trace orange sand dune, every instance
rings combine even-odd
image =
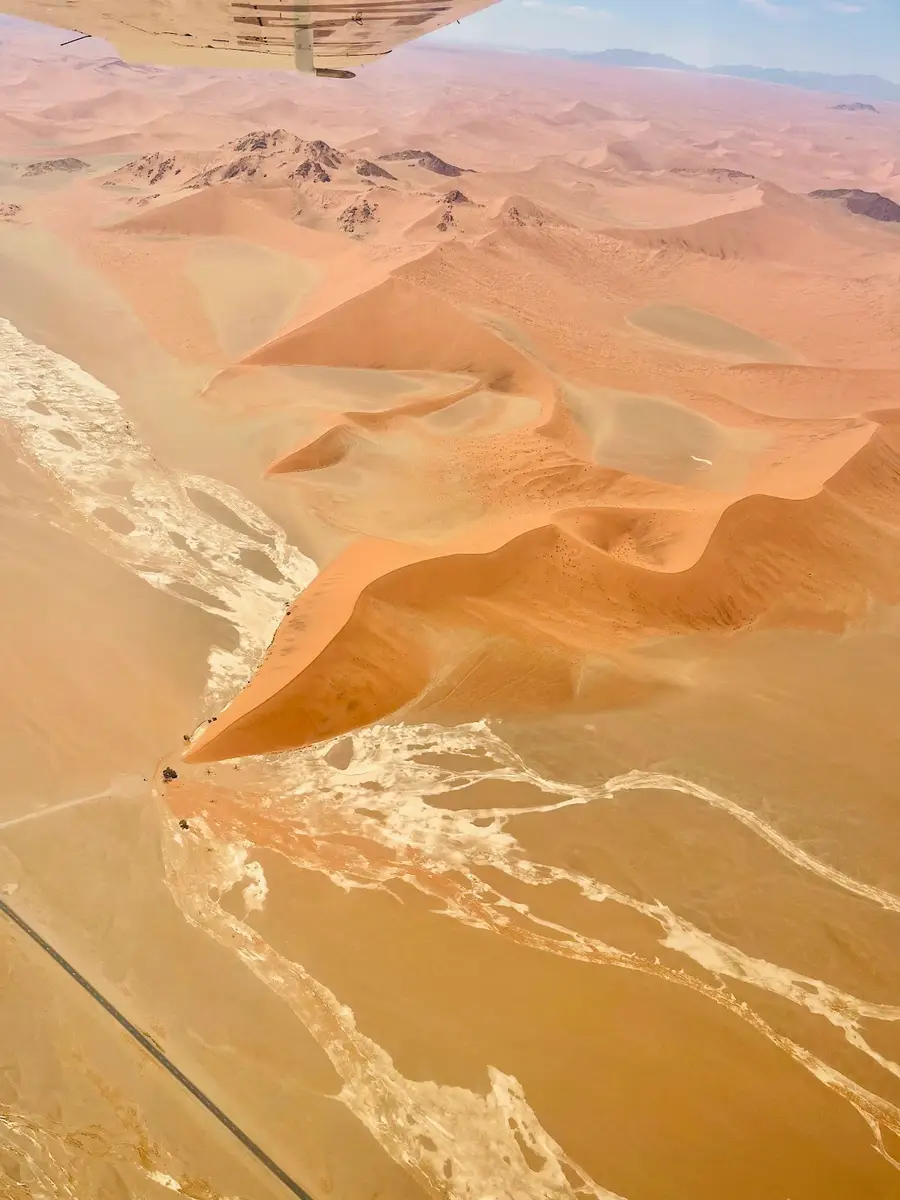
[[[727,631],[762,625],[838,631],[865,614],[871,597],[886,603],[900,602],[900,502],[888,487],[900,467],[900,438],[886,429],[834,477],[821,494],[799,502],[752,495],[730,507],[708,532],[708,540],[692,563],[676,547],[683,537],[678,522],[650,512],[570,512],[547,524],[523,529],[496,521],[430,554],[394,543],[365,540],[350,548],[295,601],[254,681],[186,751],[186,761],[197,762],[283,750],[339,734],[385,716],[414,701],[441,670],[450,635],[460,641],[460,629],[518,644],[536,657],[532,687],[504,698],[501,679],[496,690],[499,711],[539,705],[542,653],[579,657],[612,652],[660,637],[695,631]],[[686,539],[694,554],[704,538]],[[482,660],[481,671],[493,672],[495,665]],[[488,691],[484,678],[469,686]]]
[[[159,100],[155,101],[132,90],[117,88],[93,96],[52,104],[40,113],[47,120],[63,123],[82,121],[97,123],[107,120],[113,125],[133,127],[163,115],[166,110],[165,104]]]
[[[224,371],[210,386],[212,392],[249,372],[245,386],[252,387],[253,370],[299,365],[408,371],[429,370],[474,377],[471,386],[377,411],[348,411],[336,419],[328,413],[322,434],[272,463],[270,474],[319,469],[343,460],[355,446],[358,432],[385,431],[411,418],[450,406],[475,390],[507,396],[529,396],[538,402],[535,415],[516,433],[514,456],[490,442],[468,441],[461,451],[453,438],[453,474],[469,492],[490,488],[486,506],[520,507],[523,495],[531,495],[531,465],[544,456],[544,467],[534,472],[544,493],[543,512],[562,502],[559,486],[585,488],[585,464],[593,461],[589,443],[596,433],[560,399],[568,385],[534,357],[454,305],[395,277],[255,352],[239,367]],[[791,421],[786,415],[754,416],[751,405],[741,406],[736,385],[734,398],[694,389],[684,396],[693,411],[705,413],[721,426],[760,430],[764,441],[754,452],[745,485],[787,496],[804,496],[814,491],[867,439],[871,427],[864,421]],[[595,411],[602,425],[609,398],[603,393],[586,401],[586,414]],[[721,371],[720,380],[730,382],[728,371]],[[550,471],[550,452],[557,456]]]
[[[797,417],[838,417],[867,414],[877,410],[891,408],[900,393],[900,370],[839,368],[769,364],[747,364],[731,368],[731,395],[747,408],[758,412]]]
[[[724,263],[712,255],[675,250],[665,253],[638,243],[653,231],[609,230],[604,234],[581,230],[504,228],[472,247],[459,240],[436,249],[397,271],[404,279],[466,305],[505,316],[530,335],[546,361],[566,363],[565,370],[612,387],[677,395],[685,383],[709,376],[713,364],[672,358],[660,342],[643,344],[623,336],[623,327],[641,305],[657,303],[683,304],[745,328],[780,345],[808,362],[850,368],[895,368],[898,364],[894,257],[897,237],[874,222],[837,212],[842,238],[828,241],[838,257],[833,269],[817,257],[789,269],[769,255],[763,242],[760,256],[735,256]],[[728,227],[739,230],[771,215],[764,207],[720,219]],[[735,379],[717,376],[715,390],[729,396]],[[693,234],[701,225],[677,233]],[[796,302],[801,288],[805,303]]]
[[[743,494],[705,492],[697,485],[656,484],[592,460],[591,430],[563,398],[567,390],[539,360],[439,297],[396,277],[249,356],[242,369],[291,364],[464,372],[500,392],[529,394],[541,400],[537,417],[514,433],[447,442],[436,460],[434,485],[451,464],[456,487],[483,498],[485,515],[440,544],[425,545],[365,537],[344,551],[295,602],[254,681],[186,751],[189,762],[281,750],[332,736],[395,712],[424,695],[464,712],[470,700],[495,712],[538,705],[550,672],[554,703],[577,703],[585,656],[607,655],[656,638],[694,631],[727,631],[762,625],[838,630],[863,614],[870,595],[889,603],[898,596],[900,506],[889,498],[878,525],[870,519],[900,462],[896,434],[885,416],[873,437],[872,422],[800,420],[749,412],[721,397],[693,394],[694,410],[708,408],[723,422],[767,434],[746,473]],[[346,413],[309,444],[273,463],[272,473],[318,470],[338,462],[353,450],[359,430],[382,431],[453,401],[449,396],[377,413]],[[722,367],[716,377],[743,382],[741,371]],[[837,390],[859,384],[851,375]]]
[[[541,401],[537,416],[514,433],[465,440],[432,438],[436,448],[419,477],[438,490],[446,473],[465,494],[480,498],[482,515],[436,545],[365,537],[344,551],[294,604],[255,680],[186,752],[191,762],[282,749],[329,737],[417,703],[437,712],[507,711],[539,705],[545,693],[556,704],[578,703],[586,678],[601,678],[584,663],[664,636],[765,625],[838,630],[864,614],[870,596],[890,602],[897,596],[897,507],[890,490],[898,462],[894,432],[883,415],[878,429],[859,416],[886,407],[896,373],[774,366],[740,367],[671,360],[609,328],[593,353],[605,372],[649,389],[651,380],[724,426],[761,436],[736,491],[706,491],[701,476],[666,485],[593,459],[592,441],[599,435],[573,405],[575,392],[534,353],[466,312],[478,295],[479,266],[489,255],[493,295],[517,297],[519,316],[553,318],[552,285],[568,318],[568,336],[593,340],[596,322],[573,301],[603,264],[607,288],[640,289],[641,251],[570,230],[505,229],[473,247],[459,241],[432,252],[378,287],[293,331],[244,360],[243,370],[296,364],[466,373],[499,392],[528,394]],[[320,470],[352,454],[360,432],[383,434],[435,408],[432,402],[327,419],[323,434],[273,464],[272,473]],[[626,680],[606,674],[603,695],[610,704]],[[776,404],[776,388],[797,397],[796,411]],[[853,264],[867,251],[849,237],[845,253]],[[719,220],[753,221],[759,210]],[[834,295],[847,303],[842,284],[835,280]],[[603,413],[595,397],[584,413]],[[734,259],[745,271],[753,256]]]
[[[214,371],[223,368],[238,354],[264,342],[295,321],[309,304],[330,306],[343,287],[355,290],[372,270],[376,279],[384,276],[385,268],[362,259],[358,247],[335,233],[309,229],[289,219],[293,201],[280,189],[231,188],[201,190],[150,206],[101,228],[65,230],[79,248],[79,253],[122,293],[159,343],[181,360],[207,362]],[[240,339],[236,350],[222,344],[215,331],[216,313],[225,310]],[[260,337],[251,334],[259,321]],[[271,310],[271,320],[264,320],[262,313]]]
[[[476,381],[462,386],[445,394],[407,402],[386,410],[349,412],[342,413],[336,424],[312,442],[277,460],[268,468],[267,475],[275,475],[307,470],[315,470],[335,464],[345,458],[354,445],[353,429],[376,431],[389,429],[392,425],[413,417],[431,414],[449,406],[479,390],[482,384]]]
[[[549,429],[558,421],[554,382],[544,368],[480,323],[453,306],[398,279],[392,277],[253,353],[240,366],[223,371],[210,385],[211,394],[250,373],[244,386],[252,388],[253,369],[291,365],[439,372],[470,377],[473,381],[439,396],[415,400],[383,412],[347,412],[336,421],[330,416],[322,433],[311,442],[277,460],[269,470],[273,474],[318,468],[341,461],[355,444],[357,431],[389,429],[395,423],[449,406],[477,390],[493,393],[532,396],[539,401],[537,425]],[[569,431],[577,438],[573,424],[568,420]]]
[[[591,127],[598,122],[613,121],[619,119],[615,113],[602,107],[584,100],[580,100],[551,118],[554,123],[566,125],[573,124],[585,124]]]
[[[209,237],[242,237],[285,250],[291,248],[301,256],[308,256],[320,240],[315,234],[280,217],[274,207],[277,203],[277,197],[262,195],[255,189],[211,189],[193,192],[117,222],[111,228],[122,232],[149,235],[170,235]]]
[[[571,227],[572,223],[564,217],[535,202],[524,196],[512,195],[504,200],[495,221],[501,226],[534,226]]]
[[[478,375],[484,385],[498,390],[547,393],[545,371],[521,351],[438,296],[424,294],[396,276],[257,351],[244,360],[243,366],[273,366],[289,364],[377,368],[393,370],[467,371]]]
[[[769,189],[765,204],[739,212],[715,216],[681,228],[616,231],[616,235],[640,245],[672,252],[684,251],[722,259],[761,259],[834,273],[850,270],[866,271],[865,263],[860,261],[859,228],[852,218],[845,219],[841,213],[824,213],[815,201],[784,195]],[[881,259],[885,249],[897,256],[900,245],[888,232],[865,229],[863,236],[873,239],[866,257],[871,260]]]

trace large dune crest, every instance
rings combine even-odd
[[[470,703],[503,713],[540,708],[545,678],[553,678],[553,704],[597,703],[597,693],[580,693],[574,681],[602,677],[604,703],[616,703],[617,678],[627,694],[632,675],[598,671],[598,663],[662,638],[700,632],[721,634],[762,627],[839,631],[863,618],[872,599],[889,604],[899,599],[897,534],[900,516],[890,483],[900,464],[892,415],[846,411],[823,418],[772,416],[711,395],[703,402],[723,423],[708,471],[745,441],[745,467],[731,489],[707,490],[702,456],[686,454],[683,483],[654,481],[651,449],[644,468],[616,466],[618,422],[641,397],[598,392],[587,410],[573,402],[578,391],[534,356],[446,299],[394,277],[246,358],[241,370],[310,366],[456,373],[472,377],[468,387],[371,411],[345,411],[310,442],[272,463],[271,475],[326,471],[397,430],[416,436],[437,488],[448,470],[467,494],[482,497],[481,514],[435,543],[363,537],[342,553],[292,605],[261,668],[243,693],[191,743],[186,760],[202,761],[288,749],[342,733],[424,703],[430,712],[471,713]],[[423,423],[480,388],[538,399],[534,418],[514,431],[451,437]],[[773,378],[829,380],[837,396],[860,385],[859,377],[828,368],[767,367]],[[722,366],[721,384],[753,371]],[[893,376],[875,373],[885,395]],[[511,656],[519,664],[513,676],[503,674]]]
[[[112,228],[125,232],[148,235],[215,237],[240,236],[252,231],[254,237],[258,235],[261,225],[285,227],[275,219],[260,205],[243,195],[211,189],[177,198],[164,205],[140,212],[115,224]]]
[[[498,664],[482,660],[473,688],[495,696],[494,715],[540,706],[543,661],[588,661],[659,638],[691,632],[734,632],[763,626],[838,632],[864,616],[871,599],[888,605],[900,601],[900,506],[884,509],[875,498],[900,467],[896,438],[879,435],[817,495],[801,502],[753,495],[728,507],[716,523],[697,515],[600,508],[560,514],[554,521],[514,532],[500,524],[487,526],[427,557],[396,545],[364,541],[326,570],[293,606],[252,684],[192,744],[185,759],[196,762],[288,749],[344,733],[414,703],[447,668],[447,650],[461,629],[517,646],[534,667],[534,676],[511,695],[493,676]]]
[[[896,602],[897,511],[892,482],[899,463],[891,399],[898,370],[843,363],[839,337],[826,347],[832,362],[813,362],[797,316],[778,326],[770,301],[786,267],[806,279],[838,322],[871,321],[874,344],[891,340],[886,279],[849,294],[844,279],[868,272],[890,241],[807,198],[749,182],[744,207],[676,230],[626,229],[586,232],[574,223],[503,220],[477,240],[458,239],[428,250],[368,289],[293,328],[221,374],[211,391],[234,379],[250,390],[255,373],[301,369],[435,373],[455,381],[423,396],[321,414],[317,432],[270,463],[269,476],[326,481],[330,469],[350,470],[371,489],[368,509],[345,494],[330,508],[318,491],[303,493],[357,537],[294,603],[258,673],[240,696],[191,742],[187,761],[208,761],[305,745],[399,713],[504,713],[558,706],[626,703],[636,681],[619,657],[672,637],[781,628],[839,632],[863,620],[871,604]],[[689,307],[650,305],[649,279],[681,280],[685,298],[711,286],[717,258],[731,263],[733,302],[769,295],[769,306],[732,309],[730,322]],[[507,403],[527,397],[535,408],[512,428],[453,424],[454,411],[489,394]],[[415,479],[427,481],[415,519],[400,510]],[[803,345],[805,361],[764,336],[776,332]],[[596,304],[589,289],[598,277],[610,291]],[[539,217],[540,204],[501,204]],[[646,334],[667,329],[665,343]]]

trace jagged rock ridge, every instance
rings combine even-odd
[[[380,162],[400,162],[404,161],[441,175],[450,176],[458,176],[462,174],[464,169],[447,162],[428,150],[408,149],[378,156]]]
[[[889,198],[880,194],[859,189],[838,188],[840,189],[818,189],[811,192],[810,196],[816,199],[838,199],[848,211],[880,222],[900,222],[900,205]]]
[[[88,163],[75,157],[68,156],[50,160],[41,160],[28,164],[23,173],[23,177],[33,177],[58,172],[72,173],[88,169]]]

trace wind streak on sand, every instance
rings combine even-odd
[[[799,867],[858,897],[868,900],[891,912],[900,913],[900,897],[885,890],[856,879],[814,857],[782,835],[756,815],[732,801],[690,781],[664,774],[634,771],[608,780],[604,788],[611,796],[621,791],[658,789],[678,792],[691,796],[727,813],[753,832],[783,856]]]
[[[434,725],[380,725],[354,732],[350,764],[339,770],[326,757],[334,742],[257,762],[265,783],[244,793],[212,784],[214,804],[204,804],[203,784],[191,809],[196,839],[180,839],[173,817],[169,881],[184,905],[193,904],[195,918],[225,945],[238,945],[248,967],[288,1002],[320,1043],[346,1082],[341,1097],[397,1160],[410,1163],[405,1131],[425,1119],[416,1085],[399,1077],[389,1058],[376,1070],[381,1051],[360,1033],[333,996],[214,900],[247,880],[244,896],[248,911],[264,903],[260,864],[249,859],[254,846],[264,846],[302,869],[319,870],[339,886],[384,889],[401,880],[435,901],[444,915],[541,952],[649,975],[702,996],[748,1025],[858,1112],[872,1132],[875,1150],[896,1169],[900,1165],[885,1145],[884,1130],[900,1137],[900,1110],[776,1029],[727,989],[736,980],[795,1004],[839,1029],[848,1043],[896,1078],[900,1067],[873,1048],[862,1034],[862,1021],[900,1021],[900,1006],[872,1003],[788,968],[749,955],[686,921],[661,902],[644,902],[589,876],[530,860],[508,827],[517,815],[551,813],[570,806],[600,803],[620,791],[661,786],[684,791],[733,816],[783,856],[819,877],[894,912],[898,897],[861,882],[804,853],[755,814],[705,788],[676,777],[634,772],[596,787],[578,787],[547,778],[528,765],[485,721],[449,729]],[[573,884],[586,901],[621,904],[660,926],[660,946],[688,959],[687,969],[644,957],[540,917],[482,880],[483,867],[530,886]],[[507,1169],[509,1150],[502,1137],[493,1156],[489,1148],[494,1129],[477,1149],[461,1140],[458,1090],[435,1087],[431,1100],[449,1136],[435,1140],[439,1153],[431,1158],[417,1147],[413,1165],[435,1186],[440,1183],[440,1154],[468,1166],[480,1153],[479,1170],[503,1196],[514,1195],[522,1182]],[[548,805],[519,809],[446,809],[433,801],[488,779],[528,784],[558,798]],[[475,1195],[465,1174],[454,1183],[453,1196],[466,1200]],[[452,765],[420,761],[423,755],[451,756]],[[459,756],[472,758],[472,770],[458,766]],[[322,1009],[337,1006],[335,1021]],[[712,973],[715,983],[689,968]],[[407,1114],[394,1128],[396,1111]]]

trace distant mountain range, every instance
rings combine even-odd
[[[813,91],[849,95],[885,102],[900,102],[900,85],[875,75],[834,75],[820,72],[794,71],[745,65],[717,65],[703,69],[666,55],[649,53],[628,49],[609,49],[597,52],[583,53],[561,50],[548,50],[540,53],[555,57],[563,57],[610,66],[660,69],[728,76],[797,87]]]

